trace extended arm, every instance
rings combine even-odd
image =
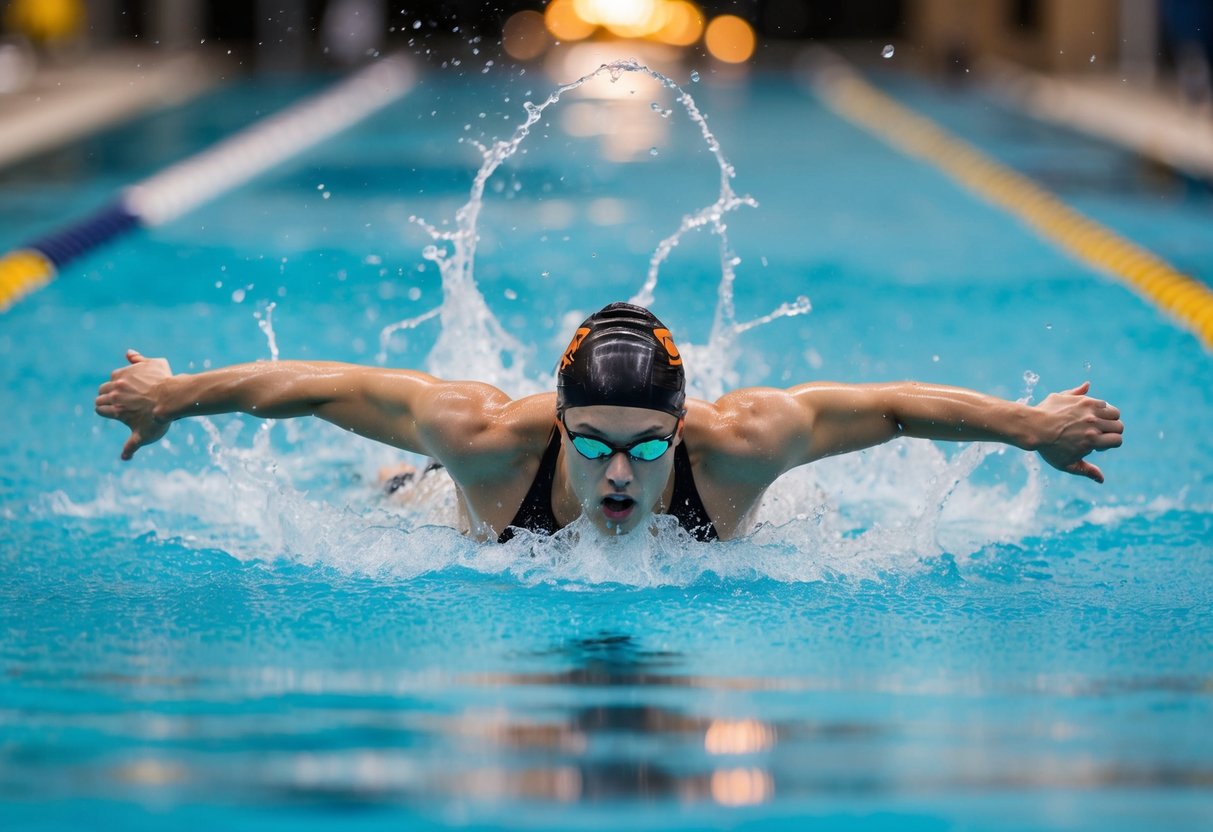
[[[421,372],[375,368],[329,362],[262,362],[238,365],[196,374],[173,374],[165,359],[149,359],[132,350],[127,353],[129,365],[118,369],[100,389],[94,406],[99,415],[121,421],[133,431],[122,451],[122,459],[129,459],[142,446],[160,440],[172,422],[183,417],[241,412],[269,419],[313,415],[370,438],[413,452],[434,453],[454,427],[474,434],[476,426],[460,424],[470,417],[482,424],[509,400],[497,389],[472,382],[447,383]]]
[[[961,388],[906,382],[886,384],[850,385],[823,383],[804,384],[785,391],[738,391],[736,403],[726,396],[719,402],[735,412],[740,403],[750,412],[749,443],[763,447],[773,465],[786,470],[821,458],[875,446],[898,436],[960,441],[995,441],[1038,452],[1054,468],[1103,482],[1101,470],[1084,459],[1089,453],[1121,446],[1123,427],[1118,409],[1086,395],[1090,384],[1048,396],[1037,407],[1004,400]]]

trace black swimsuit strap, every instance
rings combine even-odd
[[[674,467],[674,485],[671,503],[670,514],[678,520],[679,524],[698,540],[709,541],[718,539],[718,533],[703,503],[694,481],[692,464],[684,441],[675,448]]]
[[[559,431],[554,428],[533,481],[513,520],[499,535],[498,542],[504,543],[512,539],[517,528],[544,534],[553,534],[559,527],[551,506],[552,491],[561,442]]]

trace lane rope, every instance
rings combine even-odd
[[[984,199],[1018,217],[1040,235],[1076,259],[1113,277],[1148,300],[1198,337],[1207,349],[1213,350],[1213,289],[1176,269],[1160,257],[1089,218],[1025,176],[987,156],[972,145],[886,95],[838,59],[830,59],[809,71],[808,81],[815,94],[837,114],[872,133],[905,154],[926,161]]]
[[[217,144],[126,189],[114,201],[88,217],[0,257],[0,312],[55,279],[65,264],[136,227],[153,227],[170,221],[360,121],[409,92],[416,84],[416,73],[411,62],[402,56],[387,57],[320,93],[256,123]]]

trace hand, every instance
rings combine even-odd
[[[122,450],[121,458],[128,461],[140,447],[156,442],[165,435],[172,421],[159,421],[155,416],[155,391],[158,384],[173,375],[166,359],[149,359],[132,349],[125,354],[130,366],[120,367],[111,374],[111,381],[101,384],[95,403],[95,411],[98,415],[120,421],[130,428],[131,433]]]
[[[1124,427],[1119,410],[1106,402],[1088,397],[1089,381],[1073,389],[1049,395],[1036,408],[1049,416],[1049,426],[1046,430],[1046,438],[1037,449],[1046,462],[1057,469],[1102,483],[1104,479],[1101,469],[1084,459],[1093,451],[1103,451],[1121,446]]]

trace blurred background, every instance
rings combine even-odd
[[[997,78],[1022,102],[1044,114],[1075,121],[1073,100],[1049,100],[1038,87],[1042,73],[1067,80],[1066,94],[1093,97],[1096,109],[1130,111],[1153,123],[1178,118],[1177,132],[1201,132],[1177,140],[1187,161],[1182,167],[1200,178],[1213,178],[1213,85],[1209,68],[1213,54],[1213,0],[800,0],[491,0],[400,1],[372,0],[4,0],[0,20],[0,126],[8,136],[0,144],[0,164],[8,163],[143,109],[183,100],[207,85],[248,74],[295,73],[350,67],[401,51],[429,65],[461,72],[489,72],[491,68],[541,66],[556,80],[568,80],[625,51],[659,68],[687,60],[707,63],[720,72],[789,67],[806,45],[825,44],[860,62],[897,56],[896,68],[960,82]],[[1144,142],[1127,127],[1077,124],[1129,144]],[[1116,122],[1114,113],[1093,120]]]
[[[816,40],[891,40],[908,50],[921,68],[951,73],[990,56],[1011,60],[1039,69],[1073,71],[1092,69],[1091,53],[1100,56],[1098,71],[1117,71],[1151,79],[1161,73],[1175,75],[1195,93],[1202,79],[1207,84],[1213,5],[1206,0],[816,0],[521,0],[454,0],[389,3],[385,0],[6,0],[3,21],[6,43],[4,78],[10,90],[20,83],[15,50],[33,50],[41,59],[73,60],[99,49],[139,46],[162,50],[236,51],[248,70],[293,70],[325,63],[353,63],[371,57],[376,50],[431,48],[436,60],[453,46],[479,37],[485,52],[502,51],[516,60],[539,60],[557,44],[593,39],[636,39],[706,54],[725,62],[777,60],[784,45]]]

